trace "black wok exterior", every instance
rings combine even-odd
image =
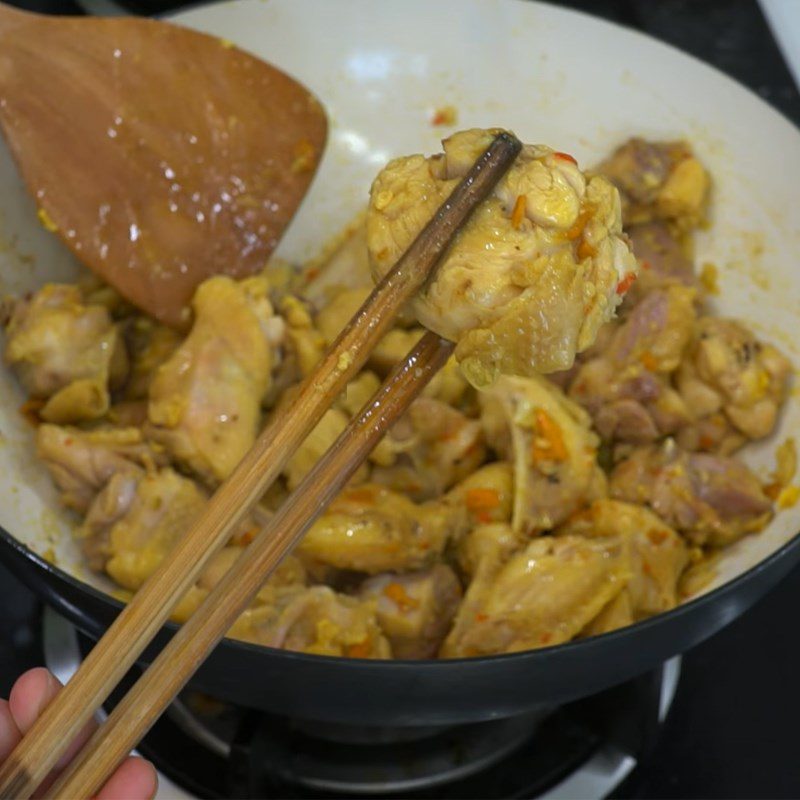
[[[641,674],[672,656],[688,650],[738,617],[800,562],[800,534],[769,557],[720,588],[664,614],[605,635],[545,649],[493,657],[442,661],[374,661],[332,658],[287,652],[225,639],[201,667],[190,685],[226,700],[280,714],[349,724],[372,725],[452,724],[508,716],[539,706],[551,706],[586,696]],[[0,559],[39,596],[93,638],[101,636],[122,608],[122,604],[48,563],[0,528]],[[169,623],[145,653],[141,663],[148,663],[169,639],[177,627]]]

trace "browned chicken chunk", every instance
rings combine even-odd
[[[688,448],[730,452],[747,439],[758,439],[769,435],[775,426],[779,410],[786,397],[791,369],[791,363],[772,345],[761,341],[741,323],[726,318],[704,317],[696,322],[690,347],[678,370],[675,383],[691,412],[693,425],[680,435],[679,443]]]
[[[391,658],[391,647],[383,634],[377,620],[374,600],[362,600],[337,593],[325,586],[304,587],[291,586],[275,589],[272,603],[249,609],[237,620],[231,632],[234,637],[276,648],[322,655],[362,658]]]
[[[772,516],[772,505],[759,480],[744,463],[733,458],[703,453],[688,453],[679,449],[671,439],[663,445],[638,449],[616,467],[611,477],[610,490],[613,497],[633,503],[647,504],[670,526],[683,533],[693,542],[717,547],[729,544],[744,535],[762,529]]]
[[[60,424],[98,419],[107,412],[110,404],[110,389],[121,384],[127,372],[127,356],[118,330],[105,307],[100,305],[85,305],[80,290],[73,285],[47,284],[30,298],[16,302],[6,331],[5,362],[10,365],[31,397],[45,401],[39,413],[44,420]]]
[[[659,219],[666,219],[686,228],[697,226],[705,217],[709,194],[710,180],[708,173],[685,142],[653,142],[634,137],[619,147],[604,161],[596,167],[596,171],[611,180],[619,190],[622,199],[623,221],[627,225]]]
[[[594,618],[608,602],[624,588],[630,576],[629,557],[624,541],[617,537],[590,539],[577,536],[543,536],[533,541],[496,570],[477,575],[470,585],[456,617],[453,629],[447,638],[440,653],[442,657],[477,656],[533,649],[562,643],[572,638]]]
[[[361,596],[376,599],[378,622],[389,640],[394,658],[413,659],[427,659],[435,656],[441,643],[448,631],[462,596],[461,587],[453,570],[444,564],[438,564],[427,570],[400,575],[384,574],[369,578],[361,587]]]
[[[38,427],[36,439],[37,454],[44,462],[61,494],[61,501],[67,507],[79,512],[86,512],[94,498],[112,476],[118,473],[141,473],[143,469],[164,463],[164,457],[144,441],[141,430],[134,427],[119,428],[105,427],[89,430],[45,424]]]
[[[590,538],[597,537],[622,536],[630,546],[631,576],[626,589],[630,602],[630,607],[634,620],[672,609],[676,605],[678,580],[688,562],[688,548],[681,537],[648,509],[628,503],[604,499],[594,503],[587,509],[575,515],[558,530],[558,535],[578,535]]]
[[[273,361],[272,347],[282,335],[283,322],[273,314],[267,295],[268,286],[262,277],[254,277],[238,283],[227,277],[218,276],[204,282],[198,289],[193,300],[195,318],[191,333],[170,358],[159,367],[150,386],[149,417],[152,437],[164,444],[174,459],[211,485],[226,478],[254,443],[261,421],[261,402],[269,388]]]
[[[615,329],[606,349],[579,369],[569,388],[569,396],[588,410],[601,437],[610,442],[648,443],[689,423],[689,411],[680,395],[670,386],[669,374],[677,368],[690,339],[695,318],[695,290],[680,286],[672,286],[667,289],[652,292],[634,307],[627,319]]]
[[[333,567],[372,574],[389,571],[411,571],[427,566],[439,557],[449,540],[460,537],[466,530],[467,518],[465,509],[434,501],[419,506],[404,496],[377,485],[363,484],[343,491],[311,527],[298,547],[299,554]]]
[[[531,375],[568,368],[577,353],[591,345],[600,326],[611,317],[638,269],[622,235],[618,194],[602,176],[587,180],[572,158],[543,146],[526,145],[490,197],[477,209],[446,254],[435,275],[413,302],[420,323],[458,344],[455,353],[467,378],[476,386],[486,386],[500,373]],[[474,129],[454,134],[443,142],[444,154],[426,158],[420,155],[392,160],[373,182],[367,221],[367,240],[374,277],[384,276],[498,132]]]
[[[470,474],[484,461],[486,455],[481,424],[443,402],[422,396],[414,402],[404,416],[390,431],[383,441],[379,453],[382,463],[373,470],[372,480],[396,491],[402,491],[418,502],[439,496],[458,481]]]
[[[139,475],[128,473],[116,473],[94,500],[81,527],[76,534],[97,568],[101,567],[119,584],[126,589],[137,590],[158,566],[195,518],[201,513],[206,501],[205,493],[192,481],[167,467],[154,472]]]

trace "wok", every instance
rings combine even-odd
[[[715,178],[714,224],[698,241],[698,263],[712,259],[720,271],[719,311],[745,320],[800,364],[800,351],[793,338],[800,310],[800,232],[792,218],[800,175],[800,132],[760,99],[710,67],[646,37],[584,15],[520,0],[399,0],[377,3],[366,0],[238,0],[182,12],[175,20],[235,42],[293,74],[326,103],[332,123],[328,149],[311,192],[277,253],[295,261],[311,255],[363,207],[371,178],[389,157],[414,151],[433,152],[451,129],[430,124],[437,107],[455,106],[460,127],[503,125],[527,140],[551,143],[589,165],[626,136],[688,137]],[[344,723],[409,725],[454,723],[500,717],[581,697],[628,679],[693,646],[736,618],[800,561],[800,506],[780,512],[768,528],[727,550],[705,592],[672,611],[611,634],[527,653],[441,662],[359,661],[295,654],[224,639],[197,674],[192,685],[226,699],[278,713]],[[99,636],[120,610],[107,582],[87,571],[69,535],[70,519],[58,509],[54,489],[33,455],[32,436],[17,409],[24,398],[10,374],[0,372],[0,556],[27,585],[91,636]],[[77,268],[63,248],[37,225],[34,204],[25,194],[6,151],[0,149],[0,289],[17,293],[72,275]],[[800,399],[795,388],[775,436],[747,450],[746,459],[763,476],[773,466],[775,445],[800,429]],[[155,643],[161,647],[175,629],[168,625]]]

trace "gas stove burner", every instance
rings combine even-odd
[[[614,791],[647,753],[671,704],[680,674],[680,659],[674,659],[655,672],[597,695],[554,709],[541,709],[512,717],[465,725],[429,727],[389,727],[355,726],[280,717],[223,702],[188,689],[179,696],[140,745],[139,751],[156,764],[161,782],[157,800],[187,800],[192,797],[289,797],[466,798],[540,797],[549,800],[604,798]],[[43,629],[46,664],[63,682],[70,679],[90,643],[53,611],[45,609]]]
[[[300,728],[293,722],[286,731],[270,730],[268,734],[272,747],[271,770],[288,782],[328,792],[364,795],[404,794],[421,789],[429,789],[456,781],[486,770],[519,748],[531,738],[545,713],[536,712],[513,718],[432,730],[427,733],[415,728],[416,737],[412,739],[403,736],[404,731],[375,729],[375,742],[354,745],[349,732],[344,732],[344,740],[335,742],[330,739],[331,730],[321,730],[322,738],[315,733],[313,724],[304,723]]]

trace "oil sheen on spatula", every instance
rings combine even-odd
[[[78,258],[137,306],[168,324],[180,326],[188,322],[190,299],[196,286],[211,274],[248,275],[261,269],[294,215],[309,186],[325,144],[327,125],[324,110],[308,90],[284,73],[220,39],[154,20],[127,18],[56,18],[23,13],[0,5],[0,124],[28,187],[36,199],[42,223],[65,241]]]

